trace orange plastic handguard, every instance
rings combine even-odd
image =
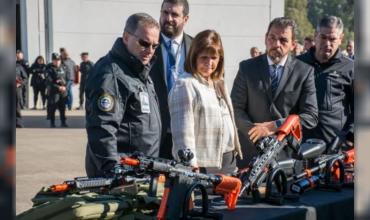
[[[304,172],[306,173],[307,177],[312,177],[312,171],[309,169],[305,169]]]
[[[215,190],[216,192],[224,195],[225,202],[229,210],[234,210],[238,199],[242,184],[240,179],[233,177],[227,176],[220,174],[221,178],[221,182],[217,185]]]
[[[52,192],[56,192],[60,193],[61,192],[65,192],[69,190],[69,185],[67,183],[63,183],[63,184],[52,185],[50,188],[50,189]]]
[[[127,157],[123,157],[122,159],[121,157],[121,163],[126,165],[133,166],[138,166],[140,165],[140,161],[139,160]]]
[[[299,141],[302,139],[302,135],[301,128],[300,119],[298,115],[290,115],[278,129],[277,140],[281,142],[284,138],[290,134],[292,134],[297,141]]]

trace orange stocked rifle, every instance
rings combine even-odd
[[[185,161],[189,161],[193,156],[192,152],[184,150],[179,152],[180,158],[188,158],[181,163],[171,160],[166,160],[158,158],[147,157],[139,153],[135,153],[130,157],[124,157],[121,159],[121,163],[136,168],[138,173],[143,172],[153,175],[161,174],[165,176],[165,188],[160,207],[156,218],[160,220],[166,219],[181,218],[187,218],[187,215],[196,216],[200,216],[218,219],[217,214],[208,212],[208,199],[205,188],[208,187],[213,187],[216,193],[223,195],[227,206],[230,210],[235,209],[235,208],[241,186],[241,181],[237,178],[223,175],[213,174],[206,174],[193,172],[191,167],[186,165]],[[188,204],[191,203],[191,194],[195,188],[199,188],[202,193],[202,213],[189,213]],[[183,193],[170,196],[171,194],[176,187],[176,184],[183,178],[191,182],[190,185],[183,195]],[[171,198],[176,199],[176,202],[170,200]],[[184,188],[184,184],[180,187]]]
[[[130,170],[125,169],[119,165],[113,169],[113,173],[112,177],[98,177],[94,178],[84,177],[77,177],[72,180],[67,180],[60,184],[56,184],[49,187],[49,191],[54,193],[61,194],[71,193],[92,192],[96,192],[109,193],[109,189],[110,190],[115,187],[127,185],[134,183],[142,183],[146,182],[149,183],[150,179],[149,177],[136,178],[134,173]]]
[[[354,148],[348,148],[348,146],[343,145],[346,133],[342,132],[333,141],[331,146],[327,150],[328,154],[319,155],[311,159],[306,160],[306,168],[302,173],[293,176],[294,181],[289,189],[293,192],[301,194],[308,190],[308,189],[317,188],[333,189],[338,191],[341,190],[342,186],[353,186],[354,178],[354,173],[355,153]]]
[[[251,193],[255,202],[260,201],[260,195],[258,189],[262,183],[266,181],[266,189],[265,200],[271,203],[282,204],[284,196],[287,191],[287,179],[283,169],[279,165],[277,161],[279,153],[289,144],[291,145],[298,144],[301,140],[301,127],[299,115],[290,115],[278,130],[276,136],[269,136],[262,139],[257,143],[257,149],[259,153],[252,161],[247,168],[244,169],[239,172],[239,177],[242,181],[242,187],[239,196],[243,196],[243,192]],[[271,191],[275,181],[280,181],[274,186],[279,186],[277,189],[277,193],[272,194]]]
[[[345,167],[351,164],[354,165],[355,157],[355,153],[353,149],[347,151],[343,151],[336,154],[327,155],[323,155],[315,159],[314,166],[306,169],[300,174],[293,176],[296,181],[291,185],[290,189],[293,193],[297,193],[301,194],[309,189],[318,187],[328,189],[341,190],[342,187],[346,180],[346,176]]]

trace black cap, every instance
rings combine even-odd
[[[52,60],[58,60],[59,59],[60,61],[61,58],[59,54],[57,53],[52,53]]]

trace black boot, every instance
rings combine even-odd
[[[57,127],[56,126],[54,121],[51,121],[50,123],[50,127],[53,128]]]
[[[64,120],[61,124],[61,128],[62,127],[66,128],[69,127],[65,121]]]

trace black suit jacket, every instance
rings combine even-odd
[[[243,155],[246,155],[246,164],[256,153],[255,148],[249,138],[248,131],[253,127],[253,123],[257,123],[284,119],[291,114],[299,114],[302,126],[306,129],[312,129],[318,124],[318,111],[313,68],[299,60],[289,56],[285,65],[284,70],[275,95],[273,96],[271,90],[271,83],[267,58],[266,54],[254,58],[250,59],[241,62],[231,93],[232,102],[234,107],[236,124],[240,133]]]
[[[167,146],[163,146],[164,139],[166,136],[170,127],[170,116],[168,104],[168,97],[167,84],[165,66],[165,61],[163,60],[162,49],[162,44],[164,44],[164,40],[161,36],[160,41],[161,46],[155,51],[156,61],[151,70],[150,75],[153,81],[156,93],[159,100],[162,124],[162,140],[161,149],[168,148]],[[185,56],[189,50],[192,41],[192,37],[184,33],[184,40]],[[172,154],[170,149],[166,149],[166,153],[168,151],[169,155],[165,156],[169,156]],[[173,146],[169,146],[170,148]]]

